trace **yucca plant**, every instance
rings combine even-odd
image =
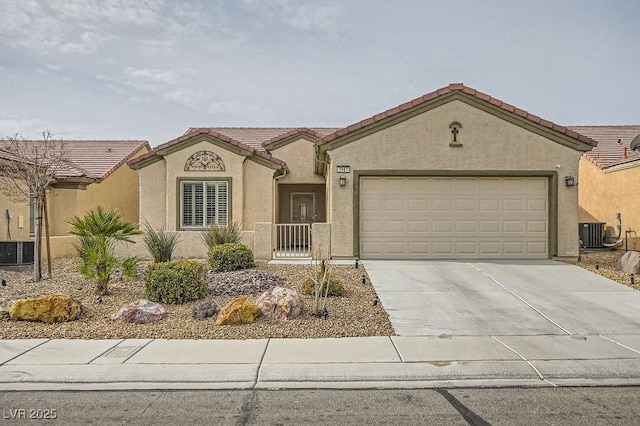
[[[81,274],[87,278],[97,282],[97,292],[104,295],[108,294],[108,285],[114,268],[123,263],[114,254],[115,245],[117,241],[134,242],[131,237],[140,234],[137,224],[123,219],[121,213],[116,210],[108,210],[100,206],[87,212],[83,217],[74,216],[66,221],[71,227],[70,234],[79,236],[79,242],[75,245],[79,258],[78,268]],[[126,275],[133,269],[125,267],[122,272]]]
[[[168,231],[163,228],[155,231],[146,219],[143,221],[144,233],[143,242],[156,263],[167,262],[172,260],[173,253],[179,241],[179,233]]]
[[[234,222],[224,226],[211,225],[211,227],[200,232],[200,237],[206,246],[208,251],[215,246],[223,244],[232,243],[238,244],[241,243],[241,224]]]

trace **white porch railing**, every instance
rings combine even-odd
[[[274,250],[274,258],[307,258],[311,257],[312,253],[311,224],[305,223],[299,224],[276,224],[276,240]]]

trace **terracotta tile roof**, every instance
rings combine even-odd
[[[357,130],[393,116],[444,95],[454,92],[461,92],[491,104],[497,107],[526,119],[536,124],[543,126],[592,146],[596,146],[597,142],[586,136],[564,127],[543,119],[488,95],[466,86],[461,83],[454,83],[378,114],[365,119],[334,132],[316,141],[316,145],[320,146]]]
[[[314,137],[317,140],[340,129],[338,128],[294,128],[263,142],[261,146],[265,148],[291,136],[304,133]]]
[[[281,127],[208,127],[204,128],[189,128],[184,135],[196,130],[209,130],[228,137],[258,150],[264,150],[263,146],[274,140],[278,140],[300,131],[307,131],[311,134],[316,134],[320,137],[327,135],[336,131],[339,128],[303,128]]]
[[[258,135],[263,135],[271,133],[275,133],[275,129],[270,128],[190,128],[186,133],[179,137],[169,141],[156,147],[152,151],[135,158],[127,163],[131,166],[144,160],[157,155],[159,151],[162,151],[182,143],[187,140],[199,135],[210,135],[217,139],[248,152],[267,161],[282,167],[286,166],[285,162],[269,154],[262,148],[261,144],[264,140],[257,142]],[[218,131],[224,129],[228,133],[234,134],[241,137],[245,141],[249,143],[242,142]],[[232,129],[237,129],[237,132],[228,132]]]
[[[120,166],[140,152],[144,148],[150,149],[150,145],[147,141],[135,140],[63,140],[65,145],[66,155],[64,163],[55,174],[60,178],[86,177],[91,179],[102,180],[108,176]],[[42,141],[36,140],[26,140],[25,143],[42,143]]]
[[[613,126],[569,126],[568,128],[581,134],[590,137],[598,142],[597,146],[592,150],[583,154],[584,157],[602,169],[604,169],[618,165],[633,162],[640,160],[640,151],[634,151],[629,148],[631,140],[640,133],[640,125],[615,125]]]

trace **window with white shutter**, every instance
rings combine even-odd
[[[181,181],[180,188],[181,228],[202,228],[210,226],[214,224],[218,226],[225,226],[228,221],[228,182],[224,181],[204,181],[206,182]]]

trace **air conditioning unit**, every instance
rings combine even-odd
[[[582,247],[587,248],[604,248],[605,223],[600,222],[584,222],[579,224],[579,237],[582,242]]]
[[[34,241],[0,241],[0,265],[11,265],[34,264]]]

